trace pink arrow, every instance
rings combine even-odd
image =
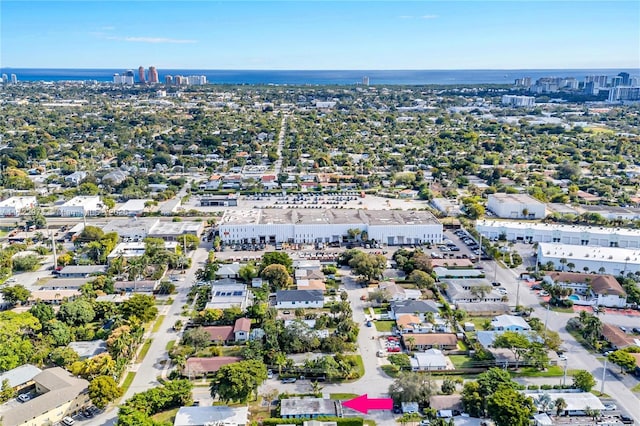
[[[387,398],[369,399],[367,393],[350,400],[341,402],[343,406],[367,414],[369,410],[389,410],[393,408],[393,401],[391,398]]]

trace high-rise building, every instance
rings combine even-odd
[[[173,77],[170,75],[166,75],[165,78],[165,84],[168,85],[172,85],[173,83]]]
[[[612,88],[609,92],[608,102],[632,101],[636,102],[640,100],[640,87],[632,87],[619,86]]]
[[[502,104],[506,106],[525,107],[531,107],[535,106],[535,97],[525,96],[507,95],[503,95],[502,100]]]
[[[362,84],[365,86],[369,86],[369,78],[368,76],[364,76],[362,79]]]
[[[585,79],[585,83],[594,82],[598,87],[603,88],[607,86],[608,77],[605,75],[593,75],[591,76],[587,76]]]
[[[149,69],[149,83],[153,84],[157,84],[159,82],[157,69],[156,68],[155,66],[150,66]]]
[[[127,70],[124,74],[120,75],[121,74],[115,73],[113,76],[113,83],[116,84],[120,84],[133,85],[134,83],[134,72],[131,70]]]
[[[145,70],[146,69],[142,66],[141,65],[138,69],[138,74],[139,82],[142,84],[146,83]]]
[[[15,74],[11,74],[10,79],[11,77],[11,83],[16,84],[18,82],[17,75]]]
[[[611,87],[614,87],[623,86],[623,77],[619,76],[614,76],[616,77],[612,77],[611,82]]]
[[[618,77],[622,77],[622,86],[629,86],[630,84],[630,74],[626,72],[620,72],[618,75]]]
[[[515,86],[522,87],[530,87],[531,85],[531,77],[522,77],[524,78],[519,78],[514,81]]]
[[[8,75],[5,73],[3,73],[2,76],[2,80],[5,84],[6,83],[10,80],[8,80]]]

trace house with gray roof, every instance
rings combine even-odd
[[[405,314],[417,315],[421,321],[424,321],[424,315],[430,312],[434,314],[439,314],[440,311],[437,303],[431,300],[403,300],[399,301],[392,301],[390,305],[390,315],[392,319],[397,319],[398,316]]]
[[[59,271],[59,278],[86,278],[93,275],[100,274],[104,274],[107,269],[107,265],[68,265]]]
[[[324,304],[324,296],[322,290],[281,290],[276,292],[276,308],[279,309],[313,308],[322,308]]]
[[[43,371],[39,368],[30,364],[26,364],[4,372],[0,374],[0,384],[4,382],[4,380],[8,380],[9,386],[15,390],[19,390],[32,384],[35,376],[36,376]]]
[[[343,417],[343,411],[342,406],[339,400],[335,400],[322,398],[302,398],[295,397],[280,400],[281,408],[280,413],[282,418],[315,418],[323,416],[332,417]]]
[[[87,341],[69,342],[68,347],[76,352],[81,360],[91,358],[107,351],[107,346],[105,341],[101,339],[97,339],[99,340]]]
[[[176,414],[174,421],[174,426],[207,426],[211,425],[240,426],[244,426],[249,423],[248,418],[248,407],[209,406],[190,406],[188,407],[181,407]]]

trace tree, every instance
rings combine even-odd
[[[17,285],[6,287],[0,289],[0,293],[2,293],[4,300],[8,303],[12,305],[21,304],[27,301],[30,296],[31,296],[31,292],[22,285],[18,283]]]
[[[71,302],[67,302],[62,305],[58,313],[58,318],[67,324],[74,326],[87,324],[95,318],[95,312],[90,302],[82,299],[78,299]]]
[[[247,263],[247,264],[241,267],[238,271],[238,275],[245,283],[249,283],[253,280],[252,279],[258,276],[258,272],[257,269],[254,264],[250,263]]]
[[[580,389],[585,392],[590,392],[593,387],[595,386],[596,382],[592,374],[585,370],[579,370],[574,374],[573,379],[573,387]]]
[[[385,256],[380,254],[369,254],[360,251],[354,255],[349,262],[349,266],[353,269],[356,274],[361,276],[366,280],[370,282],[371,281],[378,278],[386,268],[387,260]]]
[[[234,401],[246,402],[252,394],[256,394],[259,385],[267,379],[267,369],[263,362],[256,360],[248,360],[222,366],[216,373],[211,383],[210,388],[212,397],[218,397],[225,402]]]
[[[11,385],[8,379],[4,379],[3,381],[2,379],[2,384],[0,390],[0,403],[4,403],[11,399],[15,396],[15,392],[16,393],[14,389]]]
[[[567,408],[567,404],[565,399],[560,397],[556,399],[554,404],[556,412],[556,416],[560,416],[563,411]]]
[[[287,271],[292,271],[293,262],[290,256],[286,252],[278,251],[273,252],[267,252],[263,254],[260,265],[262,271],[268,266],[274,264],[278,264],[282,265],[286,267]]]
[[[36,206],[30,210],[29,217],[27,224],[30,226],[35,226],[36,229],[41,229],[46,227],[47,222],[41,208]]]
[[[12,265],[13,271],[33,271],[38,268],[40,264],[40,259],[38,255],[32,254],[27,255],[15,256],[13,259],[13,263]]]
[[[90,225],[86,225],[83,230],[75,241],[78,243],[94,241],[98,241],[103,238],[104,232],[101,228]]]
[[[183,242],[186,243],[186,249],[190,251],[196,250],[199,247],[200,241],[199,237],[197,235],[189,234],[184,234],[182,238],[183,238]]]
[[[636,368],[636,358],[628,352],[624,350],[616,350],[608,356],[609,361],[619,366],[621,370],[621,373],[625,371],[630,371]]]
[[[511,388],[500,388],[487,398],[487,405],[490,416],[495,422],[497,426],[527,426],[530,424],[529,419],[535,411],[533,400],[529,397]]]
[[[92,402],[96,407],[101,409],[105,408],[108,403],[118,398],[122,395],[122,389],[119,388],[113,377],[104,375],[93,378],[88,387],[89,396]]]
[[[410,372],[401,371],[394,381],[389,387],[389,394],[395,403],[408,402],[417,402],[424,405],[428,404],[429,398],[435,393],[434,385],[429,375],[417,374]]]
[[[127,319],[134,316],[144,322],[150,321],[156,317],[158,310],[155,304],[154,296],[149,295],[135,294],[120,305],[120,312],[126,320]]]
[[[408,279],[414,282],[418,287],[422,289],[427,288],[431,288],[435,285],[435,281],[432,276],[425,272],[421,270],[416,269],[409,275]]]
[[[520,360],[527,352],[531,345],[531,342],[526,334],[514,331],[505,331],[496,337],[493,344],[494,348],[503,348],[508,349],[513,353],[516,363],[516,369]]]
[[[188,330],[184,332],[182,340],[182,344],[192,346],[197,350],[207,347],[211,341],[211,337],[205,329],[201,327],[197,327]]]
[[[269,281],[271,288],[276,290],[288,288],[292,283],[292,279],[285,265],[279,264],[270,264],[262,270],[261,274],[262,278]]]
[[[67,367],[80,360],[77,353],[72,348],[66,347],[59,347],[54,349],[51,353],[49,357],[51,362],[58,366],[63,367]]]
[[[484,412],[484,397],[481,393],[480,384],[476,381],[470,381],[464,384],[462,394],[462,400],[465,411],[474,417],[479,417],[483,416]]]
[[[456,387],[458,382],[455,380],[447,378],[445,378],[441,386],[441,390],[443,394],[450,395],[451,395],[456,392]]]

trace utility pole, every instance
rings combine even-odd
[[[549,317],[550,303],[547,303],[547,309],[545,317],[545,322],[544,326],[545,330],[547,329],[548,319]]]
[[[564,361],[564,365],[563,380],[562,385],[564,386],[566,385],[567,369],[568,360],[566,358]]]
[[[607,364],[607,358],[605,358],[603,372],[602,377],[601,389],[600,391],[602,395],[604,392],[604,388],[606,376]]]
[[[57,270],[57,259],[56,242],[50,229],[49,230],[49,236],[51,240],[52,244],[53,255],[54,265],[54,271]]]
[[[520,305],[519,304],[520,283],[520,280],[519,277],[516,281],[516,311]]]

